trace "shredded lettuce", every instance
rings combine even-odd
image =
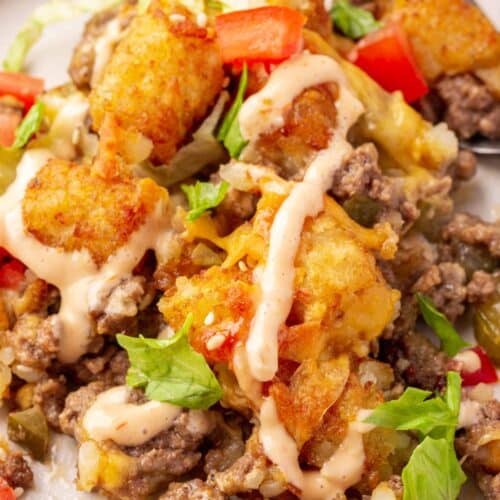
[[[190,210],[188,214],[188,221],[194,221],[207,211],[218,206],[223,200],[229,188],[229,182],[223,181],[217,185],[207,182],[202,182],[198,181],[193,185],[182,185],[181,188],[186,195],[188,199]]]
[[[448,356],[453,357],[462,349],[471,345],[463,340],[444,314],[438,310],[430,298],[418,292],[416,295],[421,313],[425,321],[433,330],[439,338],[441,342],[441,348]]]
[[[86,13],[93,13],[119,5],[123,0],[52,0],[35,9],[23,26],[12,43],[3,62],[3,70],[16,72],[21,71],[27,56],[30,50],[42,35],[45,27],[51,24],[73,18]]]
[[[190,344],[187,336],[192,322],[192,314],[189,314],[181,329],[172,337],[165,339],[154,339],[141,337],[135,338],[120,334],[116,336],[119,345],[127,351],[131,365],[127,374],[127,385],[144,388],[146,397],[151,400],[170,403],[179,406],[195,409],[205,409],[216,403],[222,396],[222,390],[217,379],[207,363],[204,357],[193,349]]]
[[[146,164],[137,165],[134,170],[137,176],[151,178],[160,185],[167,187],[182,181],[194,175],[203,168],[208,165],[218,165],[227,159],[227,153],[215,137],[215,130],[224,110],[224,107],[229,97],[228,93],[224,91],[220,95],[218,100],[210,114],[193,134],[193,140],[179,149],[174,158],[170,161],[168,165],[158,166],[154,166]]]

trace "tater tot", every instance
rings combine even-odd
[[[106,69],[102,81],[90,94],[91,112],[94,129],[100,130],[105,114],[112,113],[122,127],[140,132],[153,141],[154,147],[151,158],[154,163],[168,163],[191,129],[202,120],[222,88],[223,70],[219,50],[211,29],[198,26],[185,8],[163,0],[154,0],[146,13],[135,18],[127,34],[117,47]]]

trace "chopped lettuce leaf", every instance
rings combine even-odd
[[[458,422],[458,417],[461,395],[460,391],[461,385],[461,378],[457,372],[448,372],[447,379],[447,387],[444,397],[439,396],[429,399],[431,392],[411,387],[408,387],[398,400],[390,401],[376,407],[365,421],[382,427],[393,428],[397,430],[411,430],[418,431],[421,436],[444,437],[452,439]]]
[[[330,17],[337,28],[345,35],[350,38],[355,39],[361,38],[367,34],[380,28],[382,24],[377,21],[371,13],[363,8],[352,5],[349,1],[343,0],[336,0],[330,11]]]
[[[77,0],[73,1],[65,0],[52,0],[35,9],[33,13],[27,20],[9,48],[7,55],[3,63],[4,70],[16,72],[21,71],[28,53],[41,36],[45,27],[50,24],[73,18],[85,13],[94,13],[120,4],[124,0]]]
[[[454,500],[458,497],[462,484],[466,481],[466,477],[458,462],[452,442],[445,439],[435,439],[427,437],[414,450],[408,463],[403,470],[402,474],[403,486],[403,500]]]
[[[11,149],[21,149],[27,144],[30,139],[39,129],[44,116],[44,106],[42,102],[39,101],[33,105],[15,132],[15,139]]]
[[[416,295],[421,313],[425,321],[433,330],[439,338],[441,342],[441,348],[448,356],[453,357],[462,349],[471,345],[462,339],[456,330],[443,313],[438,310],[430,298],[418,292]]]
[[[458,373],[449,371],[447,375],[447,387],[443,397],[439,396],[429,399],[431,392],[409,387],[398,400],[388,402],[378,406],[365,421],[369,423],[398,430],[410,430],[417,431],[422,442],[414,451],[402,474],[404,489],[404,500],[453,500],[458,496],[461,486],[465,480],[465,476],[456,457],[453,443],[459,415],[461,395],[461,378]]]
[[[207,211],[218,206],[223,200],[229,188],[229,183],[222,181],[218,186],[209,182],[202,182],[198,181],[193,185],[182,185],[181,188],[186,195],[188,199],[190,210],[188,214],[188,220],[193,221],[198,218]]]
[[[187,335],[193,321],[190,313],[181,329],[172,337],[165,339],[135,338],[120,334],[116,336],[119,345],[127,351],[131,365],[127,375],[127,385],[144,388],[146,397],[151,400],[170,403],[179,406],[195,409],[205,409],[216,403],[222,396],[222,390],[214,374],[207,363],[204,357],[193,349],[190,344]]]
[[[226,115],[220,128],[217,137],[224,145],[232,158],[238,158],[241,152],[248,142],[242,136],[239,124],[238,115],[240,109],[242,105],[248,82],[248,70],[245,62],[240,79],[236,97],[231,107]]]

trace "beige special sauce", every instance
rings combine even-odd
[[[271,380],[277,371],[278,363],[278,330],[285,321],[290,311],[293,299],[294,263],[305,218],[316,216],[323,208],[323,195],[331,185],[333,173],[353,149],[346,139],[347,132],[363,111],[362,105],[348,89],[346,79],[339,65],[332,59],[326,56],[303,53],[281,64],[272,74],[263,88],[244,102],[239,115],[241,134],[250,142],[249,149],[263,132],[282,126],[284,109],[305,89],[311,86],[334,81],[339,85],[339,96],[336,102],[337,112],[337,123],[328,147],[318,153],[308,168],[303,181],[296,184],[276,214],[271,230],[267,259],[260,281],[261,295],[246,344],[249,367],[254,378],[262,382]]]
[[[241,158],[250,157],[255,142],[262,133],[283,126],[283,111],[306,87],[334,81],[339,87],[339,96],[336,102],[337,112],[337,123],[327,148],[319,152],[310,164],[302,182],[295,184],[290,193],[281,206],[272,224],[267,259],[259,277],[261,293],[244,349],[237,349],[234,361],[235,372],[240,385],[253,403],[260,407],[260,421],[259,438],[267,457],[282,470],[288,482],[301,490],[301,498],[308,500],[331,500],[361,480],[365,458],[362,435],[372,429],[370,425],[354,422],[350,424],[345,438],[333,455],[318,472],[305,472],[300,469],[298,447],[279,418],[275,402],[271,396],[262,399],[259,389],[262,382],[272,380],[278,368],[278,330],[286,320],[292,306],[295,271],[294,264],[305,219],[315,216],[323,210],[324,194],[331,185],[333,173],[343,162],[353,149],[346,139],[347,132],[363,111],[362,105],[349,90],[345,76],[337,63],[329,57],[304,53],[281,64],[272,74],[264,87],[244,102],[239,114],[239,122],[242,136],[250,142]]]
[[[182,408],[166,403],[151,401],[141,404],[132,404],[128,402],[131,390],[128,386],[118,386],[101,393],[93,404],[86,412],[83,419],[83,427],[90,437],[97,441],[113,440],[117,445],[130,446],[138,446],[145,443],[158,434],[171,426],[176,417],[182,412]]]

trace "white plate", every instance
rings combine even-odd
[[[48,88],[64,83],[69,79],[66,72],[73,49],[80,37],[85,19],[84,17],[55,25],[47,29],[43,37],[30,53],[27,62],[27,70],[32,74],[43,77]],[[72,481],[75,475],[76,449],[73,441],[65,436],[56,436],[53,444],[57,463],[50,466],[34,464],[35,480],[35,488],[21,497],[30,500],[86,500],[102,498],[97,495],[86,494],[74,491]],[[486,159],[481,158],[478,175],[470,182],[466,184],[456,196],[457,206],[489,220],[497,220],[500,216],[500,197],[499,193],[500,179],[500,157]],[[27,17],[36,6],[46,2],[42,0],[0,0],[0,60],[4,57],[9,45]],[[467,485],[460,496],[464,500],[478,500],[479,495],[474,487]],[[0,414],[0,433],[5,434],[5,415]],[[483,0],[481,4],[489,4],[494,7],[497,0]]]

